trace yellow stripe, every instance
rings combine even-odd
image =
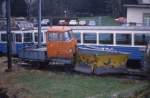
[[[116,68],[120,67],[125,66],[128,59],[128,56],[123,54],[108,55],[101,55],[97,56],[84,54],[78,54],[77,58],[77,62],[78,64],[82,62],[89,64],[90,66],[94,68],[97,67],[111,67]]]

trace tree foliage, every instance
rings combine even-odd
[[[68,15],[74,16],[79,15],[85,14],[86,15],[108,15],[108,14],[114,17],[125,16],[126,12],[126,8],[122,5],[127,4],[133,4],[137,3],[137,0],[42,0],[43,4],[43,14],[47,16],[50,15],[58,16],[62,16],[64,15],[64,11],[66,11]]]
[[[110,14],[111,16],[116,17],[125,16],[126,14],[126,8],[122,5],[127,4],[136,4],[137,2],[137,0],[105,0],[106,4],[106,12]]]
[[[11,0],[11,15],[14,16],[27,16],[27,9],[26,11],[27,7],[26,4],[24,0]],[[8,0],[4,0],[6,1]]]
[[[123,16],[125,15],[126,11],[125,9],[127,9],[122,5],[127,4],[133,4],[137,3],[137,0],[41,0],[42,2],[42,16],[64,16],[64,13],[65,11],[68,16],[80,16],[103,15],[110,15],[114,17]],[[28,15],[31,13],[32,16],[37,16],[37,12],[38,8],[37,3],[38,0],[12,0],[12,11],[14,16]],[[6,0],[4,0],[0,0],[0,6],[2,3],[2,1],[4,2]],[[32,2],[30,5],[28,1],[30,1]]]

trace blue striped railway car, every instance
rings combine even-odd
[[[145,53],[147,43],[150,39],[150,28],[148,27],[112,27],[108,27],[109,26],[105,27],[72,27],[74,34],[78,41],[78,45],[84,47],[84,45],[89,46],[95,47],[98,48],[108,49],[112,49],[116,51],[118,51],[127,52],[129,55],[129,61],[131,61],[139,64],[144,58],[144,51]]]
[[[38,40],[38,36],[37,29],[33,30],[23,30],[25,31],[21,30],[18,30],[14,31],[14,29],[11,33],[12,38],[11,40],[12,50],[12,54],[14,55],[18,55],[19,50],[25,47],[30,46],[34,44],[37,44]],[[2,54],[6,54],[7,50],[7,36],[6,31],[0,31],[0,53]],[[45,44],[46,43],[45,34],[46,30],[43,29],[41,33],[42,37],[41,35],[42,44]]]

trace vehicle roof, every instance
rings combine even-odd
[[[51,33],[52,32],[63,33],[71,30],[71,28],[64,26],[52,26],[48,28],[48,32]]]

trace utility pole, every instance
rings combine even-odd
[[[42,47],[41,46],[41,0],[38,0],[38,48]]]
[[[6,7],[7,11],[6,15],[7,19],[7,51],[8,65],[8,69],[5,71],[9,72],[12,71],[12,63],[11,50],[11,7],[10,3],[11,5],[10,0],[6,0]]]

